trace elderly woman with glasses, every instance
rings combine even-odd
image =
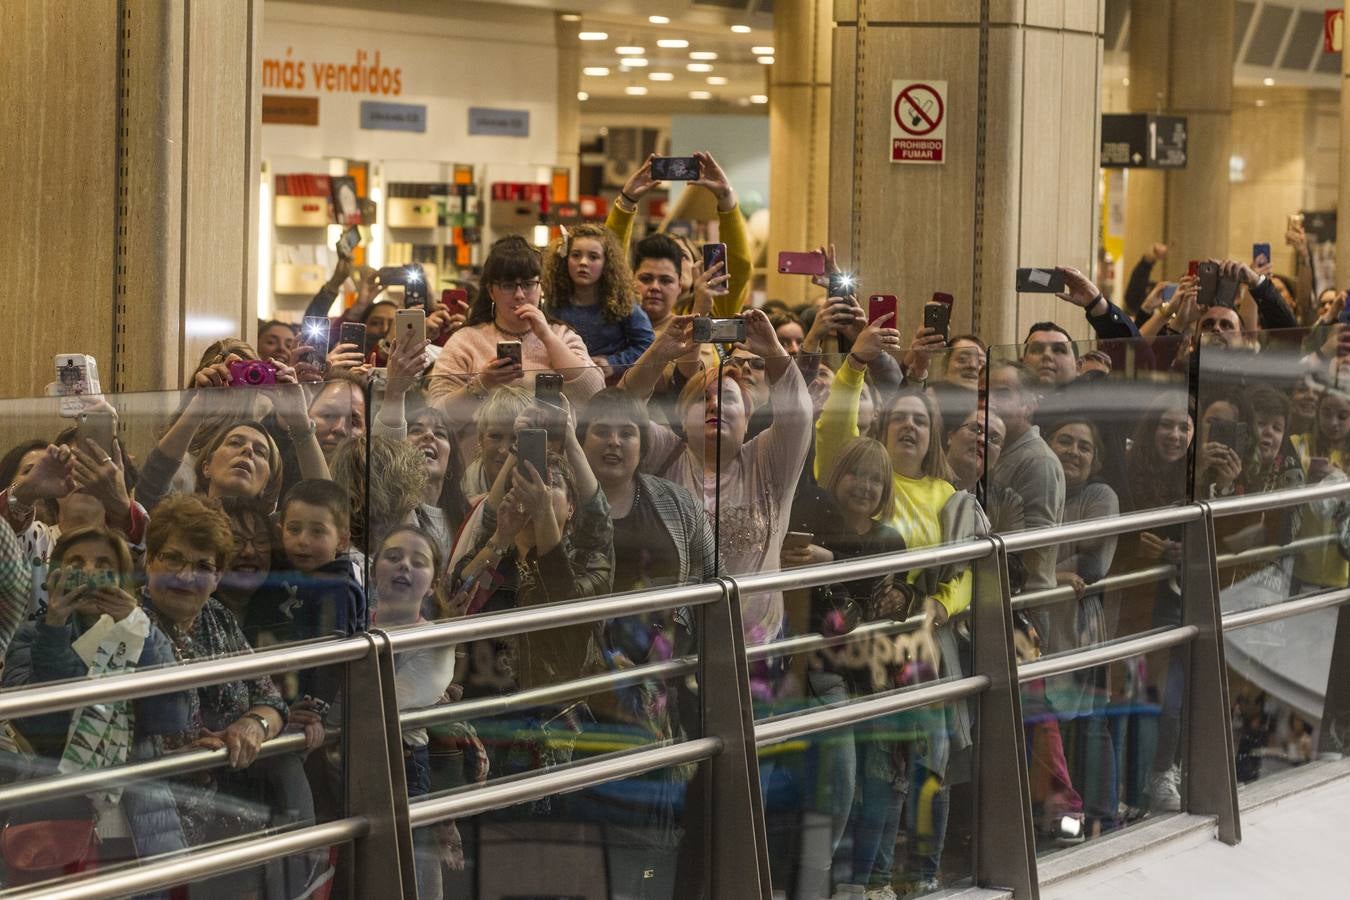
[[[510,236],[495,242],[484,265],[481,285],[470,308],[466,325],[450,337],[432,370],[426,390],[427,399],[459,426],[470,421],[475,407],[497,386],[523,382],[528,388],[539,370],[551,370],[563,374],[564,391],[574,404],[580,404],[604,387],[604,376],[591,359],[582,337],[565,324],[550,320],[541,307],[542,266],[538,251],[518,236]],[[519,358],[500,354],[499,346],[505,343],[519,344]]]

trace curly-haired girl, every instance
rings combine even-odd
[[[631,365],[651,343],[654,335],[649,318],[636,301],[633,279],[620,244],[609,230],[600,225],[582,224],[555,242],[545,256],[544,281],[549,312],[576,330],[583,339],[593,360],[600,366],[619,367]]]

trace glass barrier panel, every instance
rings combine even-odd
[[[1225,647],[1236,756],[1236,771],[1240,787],[1314,762],[1343,758],[1349,732],[1345,710],[1346,649],[1350,649],[1350,613],[1342,606],[1310,611],[1288,618],[1247,627],[1225,629]]]
[[[445,821],[413,831],[419,893],[422,897],[496,898],[501,897],[628,897],[663,900],[705,895],[709,888],[707,812],[708,764],[704,762],[656,770],[647,774],[462,819]]]
[[[1145,818],[1181,810],[1184,787],[1183,755],[1187,647],[1183,645],[1105,665],[1023,682],[1020,686],[1037,851],[1039,855],[1082,844]],[[1039,657],[1033,640],[1023,628],[1015,635],[1019,664]]]

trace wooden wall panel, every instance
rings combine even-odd
[[[0,255],[0,315],[11,330],[0,363],[0,396],[34,396],[53,380],[52,358],[61,352],[85,352],[98,358],[103,379],[111,377],[114,267],[114,189],[116,174],[116,105],[117,4],[111,0],[8,0],[0,5],[0,32],[6,36],[2,70],[7,99],[0,107],[0,157],[5,163],[6,206],[9,210],[4,253]]]

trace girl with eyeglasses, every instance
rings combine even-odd
[[[434,365],[426,390],[427,399],[459,426],[469,422],[477,405],[496,387],[519,382],[530,388],[538,371],[552,371],[563,374],[563,389],[574,404],[582,403],[604,386],[604,376],[592,361],[584,341],[569,325],[549,319],[541,307],[542,266],[539,253],[520,236],[509,236],[495,242],[484,265],[481,283],[470,308],[466,325],[452,336]],[[520,361],[498,355],[498,345],[504,342],[520,343]]]

